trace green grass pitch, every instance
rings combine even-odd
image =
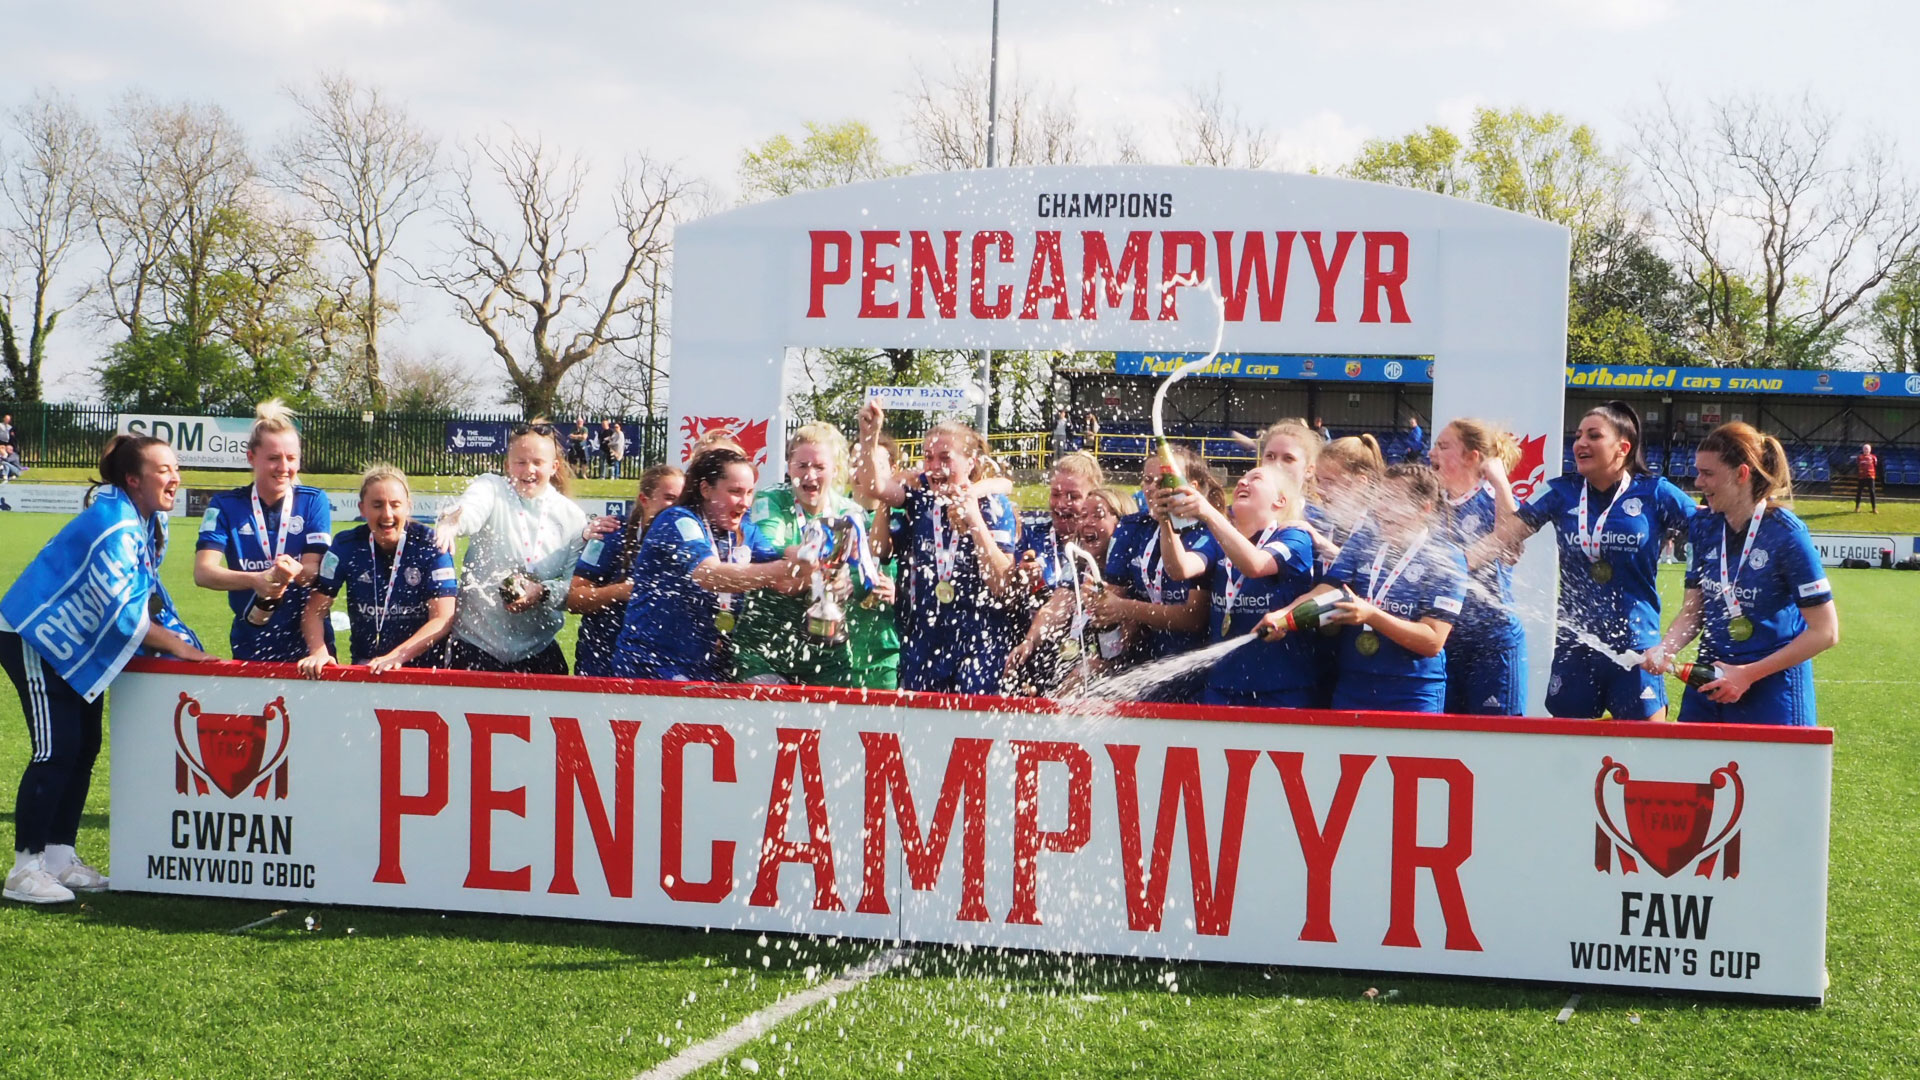
[[[1813,1009],[1590,989],[1570,1024],[1553,1023],[1567,989],[1457,980],[927,948],[905,967],[788,1021],[705,1071],[702,1076],[1000,1076],[1599,1077],[1920,1077],[1920,693],[1913,615],[1920,610],[1920,573],[1834,571],[1844,644],[1816,662],[1822,722],[1836,728],[1827,1005]],[[311,1078],[631,1077],[801,987],[871,953],[872,944],[425,912],[295,908],[275,924],[234,936],[226,931],[268,914],[271,904],[107,893],[54,910],[0,904],[0,1076]],[[190,586],[191,521],[177,521],[168,584],[214,649],[225,648],[224,599]],[[57,516],[0,516],[0,586],[5,586],[61,522]],[[28,737],[12,693],[0,701],[0,782],[11,786],[24,762]],[[80,841],[84,853],[105,859],[108,798],[103,758]],[[1819,528],[1911,531],[1912,508],[1870,516],[1831,513]]]

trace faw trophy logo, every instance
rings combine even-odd
[[[747,456],[756,466],[765,464],[767,459],[767,436],[770,420],[749,421],[738,417],[702,417],[688,416],[681,423],[683,438],[681,457],[683,461],[687,459],[695,442],[706,434],[717,431],[725,433],[741,445]]]
[[[1521,439],[1520,444],[1520,455],[1509,475],[1515,499],[1520,502],[1528,501],[1546,478],[1545,444],[1547,436],[1541,435]]]
[[[182,692],[173,718],[176,738],[176,793],[188,794],[190,782],[196,794],[205,795],[215,788],[230,799],[240,798],[250,787],[255,798],[286,799],[288,786],[287,754],[290,724],[283,697],[274,699],[260,715],[205,712],[198,701]]]
[[[1735,761],[1713,771],[1707,783],[1632,780],[1625,764],[1604,756],[1595,784],[1595,802],[1599,819],[1595,836],[1595,869],[1610,874],[1616,857],[1622,874],[1637,873],[1641,862],[1668,879],[1695,865],[1695,876],[1711,878],[1717,864],[1723,879],[1739,876],[1740,836],[1737,830],[1744,803],[1744,787]],[[1730,787],[1731,807],[1715,795]]]

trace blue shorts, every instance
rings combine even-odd
[[[1521,715],[1526,703],[1527,657],[1525,637],[1521,635],[1510,643],[1494,642],[1455,645],[1450,639],[1445,649],[1447,680],[1445,712],[1458,715]]]
[[[1751,686],[1739,701],[1729,704],[1717,703],[1690,685],[1683,694],[1679,719],[1683,722],[1735,723],[1809,727],[1817,724],[1815,694],[1811,662],[1805,660],[1799,665],[1760,679]]]
[[[1199,695],[1199,704],[1266,708],[1309,708],[1313,706],[1315,695],[1313,689],[1309,687],[1262,690],[1222,690],[1209,685]]]
[[[1607,713],[1618,720],[1647,720],[1668,705],[1665,676],[1657,676],[1637,666],[1628,669],[1582,644],[1562,639],[1555,651],[1546,703],[1547,712],[1554,717],[1596,719]]]
[[[1351,671],[1343,672],[1333,688],[1331,707],[1340,710],[1385,711],[1417,713],[1439,713],[1444,710],[1446,689],[1445,679],[1386,676],[1368,672]]]
[[[932,634],[902,634],[899,658],[899,688],[903,690],[965,694],[1001,694],[1008,649],[1000,635],[985,631],[978,640],[964,644],[942,635],[938,639]]]

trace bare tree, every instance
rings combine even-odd
[[[324,74],[313,92],[289,91],[305,122],[275,149],[280,183],[298,196],[313,213],[322,238],[345,246],[364,281],[356,296],[363,358],[360,366],[366,382],[365,399],[379,408],[385,397],[379,348],[379,326],[391,309],[384,299],[382,272],[404,224],[433,201],[439,143],[376,88],[359,86],[342,74]]]
[[[983,61],[967,65],[957,61],[944,76],[918,70],[908,97],[907,128],[914,150],[913,168],[924,171],[949,171],[986,167],[988,65]],[[1050,88],[1036,87],[1016,74],[1001,87],[996,145],[996,164],[1003,166],[1070,164],[1086,159],[1092,146],[1070,94],[1056,97]]]
[[[0,186],[10,211],[4,252],[10,286],[25,280],[27,314],[25,356],[20,348],[18,311],[12,287],[0,301],[0,356],[4,361],[12,399],[33,401],[41,398],[46,342],[64,310],[85,299],[86,289],[63,301],[54,296],[57,279],[90,222],[92,188],[101,153],[100,133],[90,119],[69,99],[55,92],[40,92],[11,114],[12,135]]]
[[[1696,292],[1706,335],[1726,341],[1727,360],[1768,365],[1801,366],[1838,340],[1845,318],[1913,252],[1920,237],[1920,198],[1884,143],[1864,139],[1850,156],[1840,148],[1840,119],[1807,97],[1790,102],[1740,96],[1713,102],[1703,125],[1664,97],[1659,109],[1638,119],[1636,155],[1645,170],[1661,229],[1677,248]]]
[[[1217,80],[1211,88],[1191,87],[1172,126],[1176,150],[1182,164],[1227,168],[1258,169],[1264,167],[1273,154],[1274,139],[1264,127],[1243,119],[1239,106],[1229,103],[1221,83]]]
[[[646,332],[655,279],[662,273],[677,205],[694,191],[690,183],[644,159],[628,167],[616,185],[612,202],[617,240],[609,257],[597,261],[599,284],[594,288],[595,244],[577,237],[579,210],[587,180],[585,163],[515,134],[502,145],[480,138],[456,171],[456,181],[447,208],[448,222],[460,239],[448,264],[421,276],[454,299],[464,319],[481,330],[507,369],[512,394],[528,417],[551,413],[567,372],[608,346],[636,339]],[[497,185],[514,210],[504,226],[481,208],[490,186]]]
[[[137,338],[154,322],[185,328],[194,344],[203,344],[212,330],[209,279],[212,258],[221,233],[243,209],[256,173],[242,132],[225,112],[214,106],[157,103],[137,93],[128,95],[112,112],[113,131],[93,206],[93,224],[106,256],[104,299],[107,315]]]

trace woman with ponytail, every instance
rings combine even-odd
[[[1690,531],[1691,550],[1683,608],[1659,644],[1647,651],[1644,667],[1655,675],[1668,671],[1675,655],[1697,635],[1703,636],[1695,669],[1710,672],[1711,681],[1689,680],[1679,715],[1682,722],[1721,722],[1808,726],[1817,723],[1811,658],[1839,643],[1839,624],[1830,586],[1805,524],[1780,502],[1791,500],[1791,480],[1786,454],[1777,439],[1738,421],[1714,429],[1696,451],[1697,483],[1709,510],[1694,518]]]
[[[180,489],[177,459],[166,441],[121,433],[108,443],[88,506],[43,547],[0,600],[0,660],[20,697],[30,736],[31,755],[19,785],[14,819],[15,861],[3,884],[6,899],[39,904],[72,901],[75,892],[106,889],[107,878],[79,859],[74,846],[102,738],[103,692],[137,651],[199,662],[212,659],[180,620],[158,575],[168,536],[167,521]]]
[[[1520,715],[1526,699],[1526,644],[1523,628],[1513,609],[1510,561],[1492,558],[1474,569],[1461,614],[1456,620],[1446,648],[1446,713],[1469,715]],[[1512,516],[1517,510],[1508,474],[1521,453],[1514,435],[1477,419],[1456,419],[1439,430],[1429,455],[1445,489],[1441,533],[1448,541],[1466,551],[1495,530],[1500,515]]]
[[[298,483],[302,444],[290,410],[276,398],[258,405],[246,455],[254,476],[251,484],[213,495],[203,516],[195,553],[194,580],[199,587],[227,593],[233,616],[229,639],[234,660],[297,662],[309,654],[300,626],[311,584],[332,541],[330,504],[324,492]],[[323,642],[330,653],[333,646],[331,623],[322,623]]]
[[[588,541],[576,564],[566,600],[567,611],[582,615],[576,640],[575,675],[605,677],[615,675],[613,652],[624,624],[626,607],[633,590],[631,568],[652,519],[679,500],[686,480],[682,470],[672,465],[660,464],[647,468],[640,477],[631,512],[624,518],[615,518],[616,530]]]
[[[1696,504],[1668,480],[1652,474],[1644,462],[1639,414],[1625,402],[1609,400],[1583,415],[1573,445],[1576,473],[1547,480],[1514,515],[1502,514],[1493,541],[1477,546],[1468,560],[1475,568],[1510,556],[1529,535],[1550,524],[1559,540],[1559,632],[1546,699],[1547,712],[1556,717],[1633,720],[1667,720],[1666,682],[1639,667],[1622,667],[1615,655],[1643,650],[1660,640],[1658,558],[1668,531],[1684,527],[1695,516]]]

